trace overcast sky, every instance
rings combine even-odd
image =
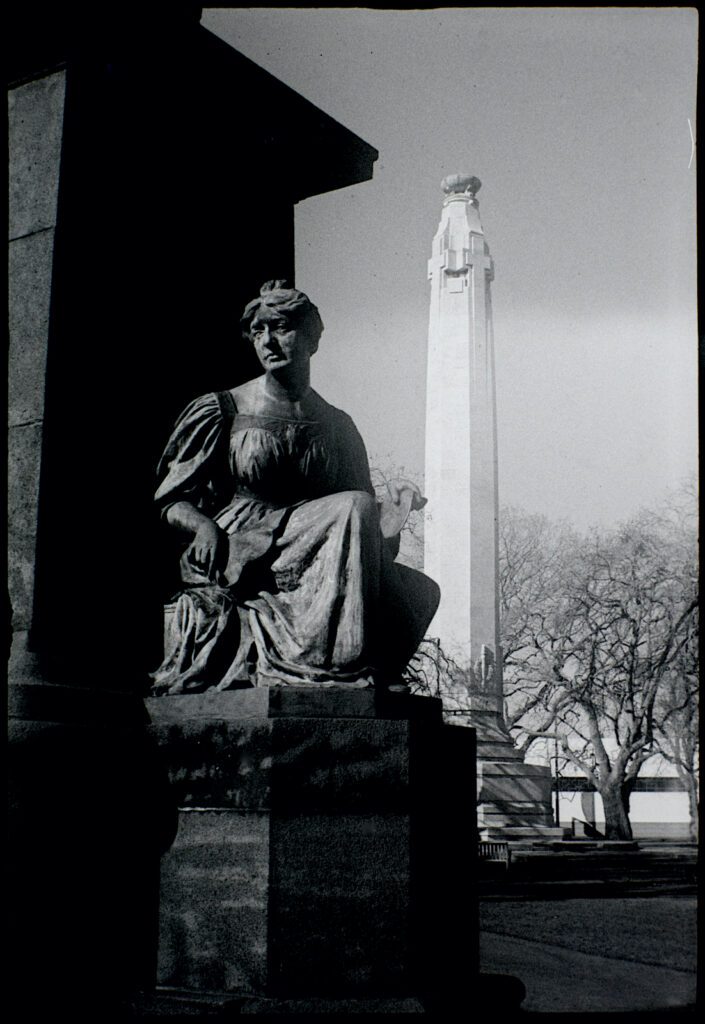
[[[467,170],[481,178],[480,215],[495,264],[493,295],[497,374],[500,503],[570,519],[578,526],[612,525],[697,470],[697,365],[695,196],[696,164],[690,136],[695,127],[697,12],[689,8],[456,8],[427,10],[204,8],[203,24],[381,151],[372,181],[307,200],[297,207],[297,283],[318,305],[327,328],[313,366],[313,387],[354,417],[375,463],[401,465],[417,475],[423,471],[426,355],[429,295],[426,265],[441,209],[440,180],[448,173]]]

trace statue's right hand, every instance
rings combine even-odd
[[[211,577],[213,572],[222,539],[226,534],[210,519],[201,523],[198,528],[193,540],[186,553],[187,560]]]

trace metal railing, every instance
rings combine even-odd
[[[480,841],[478,845],[478,854],[479,860],[484,862],[503,863],[507,868],[511,861],[511,853],[508,843],[499,841]]]

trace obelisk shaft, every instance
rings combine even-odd
[[[429,263],[431,286],[427,389],[427,420],[425,488],[429,501],[425,529],[425,571],[441,585],[441,604],[429,631],[455,660],[470,669],[472,709],[502,714],[502,683],[499,614],[497,445],[494,355],[490,287],[494,269],[480,221],[476,193],[481,183],[470,175],[456,175],[444,180],[445,200]]]

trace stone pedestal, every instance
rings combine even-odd
[[[513,759],[505,762],[478,760],[478,822],[481,838],[494,839],[508,839],[528,836],[558,838],[563,837],[563,830],[554,828],[551,799],[552,785],[550,768],[529,764]]]
[[[501,714],[477,710],[472,717],[477,730],[477,791],[479,836],[483,840],[559,839],[563,837],[564,830],[553,826],[552,781],[550,768],[526,763],[514,745]]]
[[[474,730],[442,724],[439,700],[358,690],[283,687],[149,699],[147,705],[179,808],[179,828],[174,844],[162,860],[158,980],[162,992],[219,993],[275,1000],[439,1000],[477,972],[477,917],[473,888],[476,839],[473,816]]]

